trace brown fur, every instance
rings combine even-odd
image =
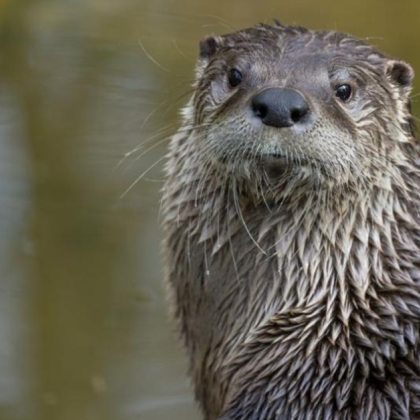
[[[188,354],[197,397],[207,420],[375,419],[379,420],[420,419],[420,155],[409,105],[409,95],[413,72],[407,64],[389,58],[357,39],[335,32],[318,32],[276,24],[259,26],[221,37],[211,37],[202,41],[195,94],[184,113],[184,124],[171,141],[163,203],[167,279],[175,314]],[[290,87],[302,93],[310,103],[315,122],[304,132],[253,125],[247,112],[251,96],[269,86]],[[342,82],[351,83],[356,93],[350,104],[339,103],[331,87]],[[231,67],[242,68],[244,82],[236,89],[228,89],[225,75]]]

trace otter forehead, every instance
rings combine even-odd
[[[259,59],[251,59],[245,54],[238,52],[236,57],[226,62],[227,67],[234,67],[244,71],[249,80],[249,84],[256,86],[278,86],[302,89],[303,91],[321,96],[326,100],[325,88],[329,87],[332,82],[336,82],[353,79],[363,83],[366,77],[375,78],[375,71],[368,65],[359,62],[340,53],[324,52],[312,52],[302,51],[298,53],[289,53],[285,52],[271,60],[263,56]]]
[[[336,32],[320,32],[307,30],[303,28],[261,25],[257,27],[244,30],[218,38],[221,45],[218,51],[217,64],[252,66],[264,70],[264,74],[277,74],[283,77],[294,74],[299,76],[303,73],[307,76],[312,74],[317,77],[323,72],[331,73],[339,71],[344,68],[348,68],[349,72],[356,74],[361,72],[365,74],[369,70],[373,72],[384,64],[386,57],[371,46],[348,35]]]
[[[271,57],[275,58],[281,55],[296,56],[309,54],[331,56],[338,54],[356,59],[372,57],[381,60],[385,57],[381,53],[371,46],[358,39],[343,33],[330,31],[326,32],[320,31],[314,31],[299,27],[285,26],[258,25],[258,26],[240,31],[220,37],[223,41],[225,52],[233,49],[238,52],[245,53],[249,52],[252,53],[261,52],[265,58]]]

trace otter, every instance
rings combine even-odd
[[[223,36],[208,36],[201,41],[194,92],[183,113],[183,125],[172,138],[165,170],[167,175],[163,198],[163,221],[166,279],[174,313],[189,359],[196,397],[206,420],[259,420],[358,419],[375,420],[420,419],[420,149],[410,105],[410,94],[414,73],[406,62],[386,56],[361,40],[334,31],[316,31],[277,22],[271,25],[263,24]]]

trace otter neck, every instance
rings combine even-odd
[[[270,208],[264,202],[257,205],[249,199],[241,199],[240,192],[222,189],[206,196],[205,205],[196,207],[202,227],[196,230],[198,243],[205,246],[205,259],[211,276],[212,264],[217,265],[219,252],[235,253],[238,248],[241,255],[234,255],[236,276],[239,280],[252,277],[251,289],[260,290],[259,294],[249,293],[247,328],[240,328],[249,333],[275,313],[283,313],[297,309],[319,305],[325,308],[323,320],[325,327],[339,323],[341,328],[348,329],[352,317],[360,318],[364,312],[372,313],[372,305],[378,305],[378,311],[384,305],[394,309],[396,316],[406,320],[420,316],[399,304],[399,300],[411,300],[415,294],[420,300],[420,235],[418,215],[411,204],[408,189],[403,189],[401,180],[396,187],[385,176],[381,182],[369,189],[333,191],[322,190],[296,194],[296,199],[284,201]],[[249,257],[254,259],[250,275]],[[256,297],[265,300],[257,302]],[[398,286],[398,297],[395,291]]]
[[[310,192],[296,200],[267,211],[261,219],[262,206],[258,209],[249,204],[240,209],[240,203],[236,205],[240,221],[254,245],[260,248],[260,253],[277,261],[278,275],[282,277],[283,291],[281,310],[311,305],[320,300],[323,293],[339,303],[339,312],[335,312],[346,326],[356,304],[365,305],[379,290],[390,291],[396,286],[396,282],[418,287],[420,279],[420,263],[418,255],[420,236],[418,215],[410,202],[412,198],[401,188],[397,189],[385,179],[380,185],[374,186],[370,191],[350,192],[343,189],[341,194],[327,190]],[[255,224],[254,220],[260,220],[260,225]],[[333,289],[335,296],[329,295]]]

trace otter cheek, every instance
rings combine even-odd
[[[212,81],[211,84],[211,88],[212,96],[214,100],[216,103],[220,103],[226,98],[227,94],[227,90],[220,81]]]

